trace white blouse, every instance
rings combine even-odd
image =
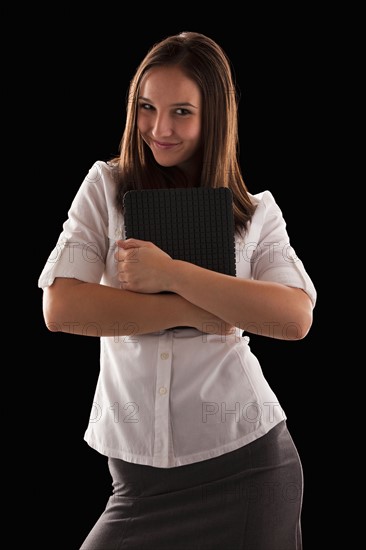
[[[180,466],[215,457],[237,449],[264,435],[286,416],[264,376],[260,365],[250,348],[248,336],[242,336],[243,327],[238,327],[235,334],[228,336],[210,335],[191,328],[167,330],[139,336],[132,323],[127,336],[101,337],[100,370],[88,425],[84,436],[87,443],[102,454],[135,463],[165,468]],[[44,267],[38,282],[40,289],[51,285],[56,277],[67,277],[120,288],[114,253],[116,240],[124,238],[123,215],[117,210],[115,202],[116,186],[111,176],[111,169],[105,162],[97,161],[90,169],[73,201],[59,238]],[[251,197],[258,204],[246,235],[236,237],[236,261],[237,277],[271,281],[303,289],[310,297],[315,307],[316,290],[303,265],[291,247],[282,213],[269,190]],[[247,327],[249,332],[258,333],[255,327]]]

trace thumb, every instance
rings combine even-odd
[[[137,248],[144,247],[142,246],[146,246],[151,243],[149,243],[146,241],[141,240],[132,238],[128,238],[130,239],[116,241],[117,246],[124,249]]]

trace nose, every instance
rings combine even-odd
[[[168,113],[158,112],[157,111],[153,126],[152,133],[153,137],[157,139],[159,138],[171,136],[173,132],[173,123],[171,118]]]

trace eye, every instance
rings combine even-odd
[[[192,114],[190,113],[192,112],[187,109],[183,108],[180,108],[176,109],[176,111],[177,114],[182,116]]]
[[[142,102],[138,104],[139,108],[143,110],[152,110],[153,108],[153,106],[147,103],[142,103]]]

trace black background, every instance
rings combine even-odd
[[[185,30],[195,30],[209,35],[223,47],[233,63],[240,92],[240,154],[244,176],[249,189],[253,194],[269,188],[274,195],[284,214],[293,248],[304,263],[320,295],[314,314],[314,324],[308,336],[302,341],[291,343],[256,337],[251,338],[252,348],[260,360],[265,374],[287,414],[289,427],[303,463],[305,482],[303,517],[304,543],[311,548],[319,517],[316,511],[322,496],[318,478],[312,475],[319,465],[319,457],[313,446],[313,431],[321,426],[322,405],[316,383],[320,367],[316,359],[320,341],[321,290],[320,285],[320,217],[317,212],[318,189],[322,184],[320,137],[323,131],[321,111],[324,49],[319,48],[320,21],[310,13],[264,14],[239,19],[235,12],[216,19],[216,23],[199,23],[195,17],[174,17],[167,23],[153,23],[153,12],[141,7],[141,13],[132,18],[111,13],[93,13],[84,22],[67,14],[38,29],[23,52],[23,61],[32,75],[27,80],[27,94],[20,110],[31,148],[35,150],[27,169],[27,194],[32,197],[32,225],[33,237],[30,333],[34,343],[29,361],[37,363],[31,374],[32,386],[25,429],[29,436],[26,456],[34,457],[33,471],[25,474],[31,477],[30,495],[42,500],[42,514],[33,523],[30,540],[43,541],[45,525],[57,540],[55,547],[76,550],[104,508],[112,486],[106,460],[83,442],[99,369],[99,343],[97,339],[50,333],[45,328],[41,310],[42,291],[37,288],[38,277],[61,230],[74,195],[95,160],[107,160],[117,152],[124,124],[126,90],[138,63],[152,44],[168,35]],[[143,31],[142,22],[151,26]]]

